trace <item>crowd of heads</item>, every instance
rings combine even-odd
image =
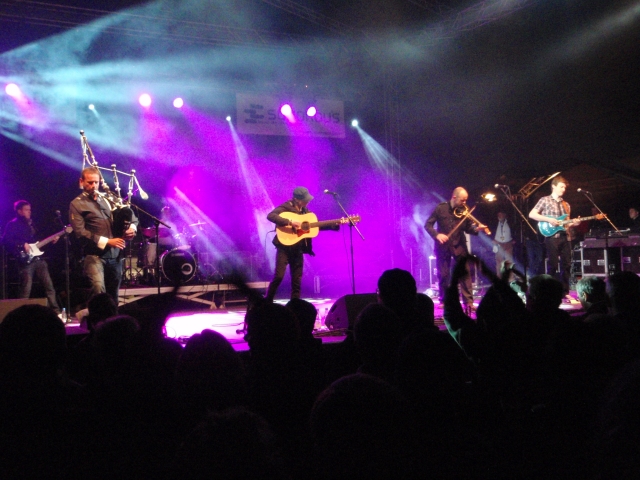
[[[512,271],[500,277],[475,260],[456,269],[444,303],[444,330],[435,325],[434,301],[417,291],[415,278],[404,269],[385,270],[378,280],[378,301],[363,308],[350,322],[344,341],[323,344],[313,333],[318,311],[311,303],[297,298],[285,306],[253,297],[244,322],[249,352],[237,352],[223,335],[208,329],[191,337],[184,346],[162,334],[162,325],[175,306],[173,295],[162,294],[129,315],[119,315],[108,295],[98,295],[89,300],[86,322],[89,334],[78,342],[70,342],[56,314],[46,307],[30,305],[13,310],[0,325],[0,452],[4,478],[315,478],[322,479],[355,478],[629,478],[637,471],[640,424],[635,406],[640,394],[640,278],[625,271],[606,278],[585,277],[575,286],[584,310],[572,317],[562,307],[562,284],[546,274],[515,284]],[[460,303],[456,276],[476,265],[491,283],[480,302],[475,319],[466,315]],[[525,289],[526,304],[518,293]]]

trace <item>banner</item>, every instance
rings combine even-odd
[[[313,103],[317,111],[313,117],[307,116],[307,108],[312,104],[301,99],[291,99],[288,103],[293,111],[288,118],[279,111],[284,102],[280,98],[264,95],[238,93],[236,97],[237,105],[236,126],[238,133],[265,135],[298,136],[311,136],[345,138],[344,102],[335,100],[317,99]]]

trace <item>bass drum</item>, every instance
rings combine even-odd
[[[185,284],[192,280],[196,274],[197,266],[195,259],[191,253],[185,250],[176,248],[162,254],[160,258],[160,269],[162,274],[165,279],[175,284]]]

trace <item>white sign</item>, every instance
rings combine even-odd
[[[311,104],[300,99],[291,99],[288,103],[292,109],[292,113],[288,117],[279,112],[284,103],[282,99],[265,95],[245,94],[237,94],[237,123],[236,127],[238,132],[246,134],[296,136],[311,136],[345,138],[344,101],[317,99],[313,104],[316,108],[316,114],[312,117],[307,115],[307,109]]]

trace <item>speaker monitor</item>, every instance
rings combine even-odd
[[[31,298],[27,299],[14,299],[0,300],[0,323],[3,321],[7,314],[15,309],[24,305],[40,305],[47,306],[48,304],[47,298]]]
[[[347,329],[352,329],[357,315],[368,305],[372,303],[377,303],[377,293],[368,294],[352,294],[341,297],[332,305],[325,319],[325,324],[330,330]]]

